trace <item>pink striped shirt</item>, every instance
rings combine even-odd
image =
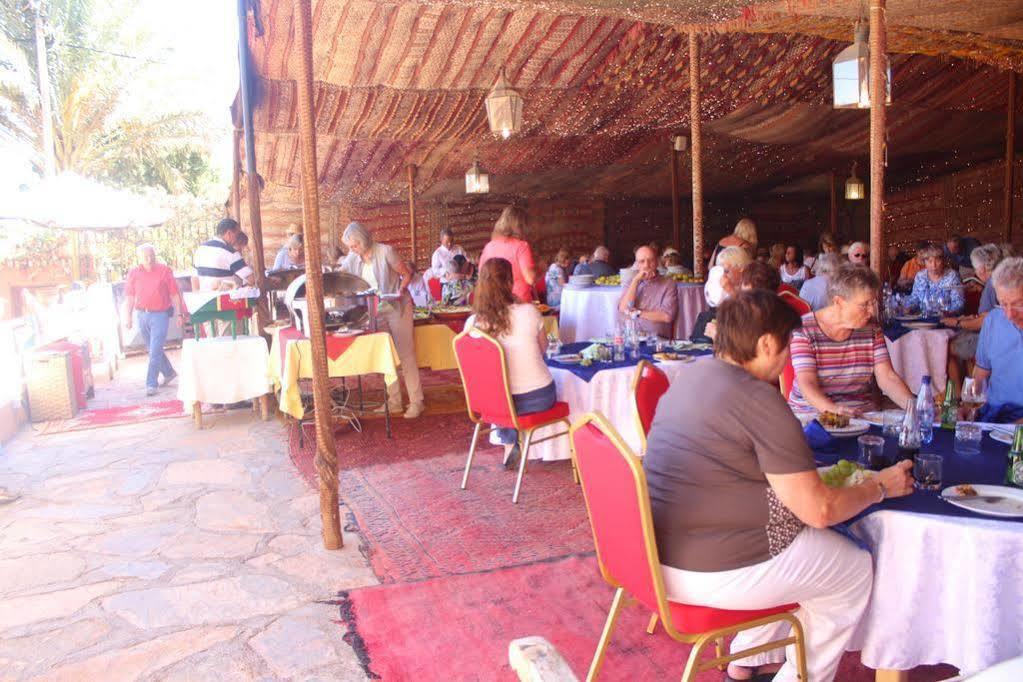
[[[816,373],[820,389],[836,403],[860,409],[874,407],[874,367],[890,359],[881,330],[875,325],[855,330],[846,341],[837,341],[827,336],[821,328],[814,312],[802,316],[802,328],[793,333],[790,347],[792,364],[797,376],[789,400],[790,407],[795,411],[809,411],[814,409],[806,400],[799,387],[798,373],[802,371],[812,371]]]

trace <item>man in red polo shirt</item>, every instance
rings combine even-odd
[[[125,310],[124,317],[128,330],[133,326],[133,310],[139,309],[139,330],[149,351],[149,361],[146,385],[146,396],[152,396],[158,391],[158,385],[168,385],[177,375],[163,351],[171,315],[176,314],[183,326],[186,314],[181,295],[172,271],[167,265],[157,262],[154,247],[150,244],[143,244],[137,249],[141,263],[129,272],[125,288]],[[162,383],[158,383],[160,373],[164,376]]]

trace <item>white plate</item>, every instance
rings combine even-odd
[[[553,357],[554,361],[564,364],[579,364],[582,360],[582,356],[578,354],[563,354],[561,355],[557,355]]]
[[[894,319],[900,322],[905,322],[917,320],[921,319],[924,316],[920,314],[913,315],[909,315],[895,316]]]
[[[960,497],[956,491],[956,486],[950,486],[941,491],[941,496],[950,503],[976,513],[993,516],[1015,518],[1023,517],[1023,490],[1006,486],[979,484],[971,484],[979,496],[998,496],[1010,499],[1000,502],[984,502],[965,497]]]
[[[918,322],[907,322],[903,323],[903,326],[909,329],[916,330],[920,330],[933,329],[938,327],[940,323],[934,322],[925,322],[922,321]]]
[[[1013,433],[1006,431],[996,427],[991,430],[990,434],[992,439],[1005,444],[1012,445],[1013,437]]]
[[[838,428],[824,426],[825,430],[834,437],[843,438],[858,436],[868,432],[871,425],[869,421],[863,419],[851,418],[849,424],[845,427]]]

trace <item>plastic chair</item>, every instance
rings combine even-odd
[[[442,281],[438,278],[435,277],[428,280],[428,286],[431,297],[433,298],[435,302],[442,302]]]
[[[518,430],[521,453],[519,467],[512,501],[517,504],[531,444],[543,442],[555,438],[568,435],[569,419],[569,405],[564,402],[557,402],[549,409],[539,413],[517,414],[507,376],[507,367],[503,349],[496,340],[478,329],[471,329],[458,334],[452,342],[464,390],[469,417],[475,425],[461,486],[465,490],[480,434],[490,432],[492,428],[482,429],[485,423],[502,428],[513,428]],[[557,423],[564,423],[566,430],[534,441],[532,437],[536,430]]]
[[[641,451],[645,453],[647,445],[647,436],[651,427],[659,400],[669,387],[669,381],[666,374],[647,360],[641,360],[637,366],[632,385],[632,391],[634,414],[641,444]]]
[[[801,680],[807,680],[804,634],[800,622],[792,613],[799,605],[789,604],[771,608],[739,611],[689,605],[667,600],[655,538],[647,483],[640,458],[633,454],[602,415],[588,414],[571,426],[572,454],[582,486],[601,573],[606,581],[617,589],[586,679],[591,682],[598,676],[615,623],[623,605],[637,602],[654,613],[647,631],[652,633],[658,619],[662,622],[668,635],[680,642],[693,644],[682,678],[683,682],[695,680],[696,674],[715,667],[722,669],[731,661],[791,644],[795,644],[797,669]],[[727,635],[780,621],[788,621],[792,629],[789,637],[735,653],[723,654],[723,640]],[[716,657],[702,661],[702,650],[711,642],[715,643]]]

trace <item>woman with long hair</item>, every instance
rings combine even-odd
[[[466,322],[466,330],[475,328],[493,337],[503,348],[507,365],[508,381],[516,411],[521,415],[550,409],[556,401],[556,391],[552,377],[544,361],[547,342],[541,315],[533,304],[520,302],[514,292],[513,268],[510,262],[502,258],[493,258],[481,263],[478,283],[475,290],[473,305],[474,313]],[[518,435],[515,429],[495,429],[497,439],[505,448],[505,458],[507,466],[514,466],[518,448]]]
[[[512,267],[514,295],[522,302],[530,302],[534,298],[532,289],[537,273],[531,246],[523,237],[527,219],[526,210],[516,206],[506,206],[495,224],[491,238],[482,251],[478,265],[482,267],[484,263],[493,258],[504,258]]]

